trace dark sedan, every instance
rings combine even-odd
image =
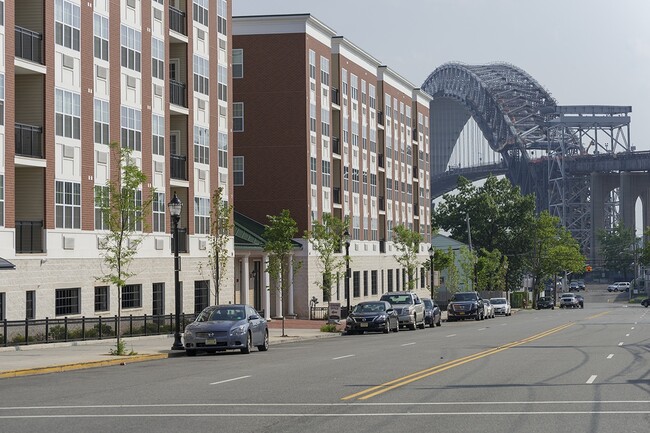
[[[578,301],[579,305],[580,308],[584,308],[584,297],[581,295],[577,295],[575,296]]]
[[[399,316],[388,301],[366,301],[357,304],[346,320],[346,333],[350,335],[369,331],[388,333],[391,331],[399,332]]]
[[[540,297],[538,300],[536,305],[536,309],[551,309],[553,310],[555,305],[554,302],[553,298],[549,297]]]
[[[256,346],[261,352],[269,349],[269,338],[267,321],[251,306],[242,304],[234,304],[232,305],[221,305],[207,307],[197,316],[196,320],[185,328],[184,339],[184,346],[188,356],[194,356],[200,351],[211,353],[228,350],[241,350],[242,353],[247,354]]]
[[[424,303],[425,309],[425,325],[432,327],[437,326],[441,326],[441,312],[439,306],[435,302],[430,299],[426,298],[421,298],[422,302]]]
[[[645,309],[646,307],[647,309],[650,304],[650,298],[647,298],[641,301],[641,305],[645,307]]]

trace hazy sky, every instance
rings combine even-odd
[[[560,105],[632,105],[631,142],[640,150],[650,150],[650,0],[389,0],[233,0],[233,15],[309,13],[412,82],[417,88],[435,68],[450,61],[478,64],[494,62],[508,62],[525,70],[552,94]]]

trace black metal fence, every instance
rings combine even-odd
[[[123,316],[82,318],[64,318],[10,321],[4,320],[0,322],[0,343],[2,347],[77,341],[98,340],[116,338],[116,331],[119,327],[121,337],[128,337],[173,334],[175,327],[175,318],[173,314],[165,315]],[[194,321],[196,315],[182,313],[181,318],[181,333],[186,325]]]

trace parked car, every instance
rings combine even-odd
[[[495,315],[499,315],[510,316],[511,314],[511,307],[509,301],[505,298],[490,298],[490,302],[493,306],[495,311]]]
[[[641,301],[641,305],[647,308],[650,304],[650,298],[647,298]]]
[[[578,308],[579,306],[579,302],[574,293],[564,293],[561,297],[559,302],[560,306],[560,308]]]
[[[387,333],[391,331],[399,332],[399,317],[395,310],[390,303],[383,301],[366,301],[357,304],[346,320],[346,324],[345,329],[347,334],[363,333],[367,331],[371,331]]]
[[[579,305],[580,308],[584,308],[584,299],[582,295],[580,295],[576,294],[575,296],[578,301]]]
[[[432,300],[428,298],[422,298],[422,302],[424,303],[425,311],[425,324],[431,327],[437,326],[441,326],[441,311],[438,305]]]
[[[489,300],[485,299],[483,299],[484,309],[485,318],[495,318],[495,311],[494,307]]]
[[[242,354],[249,354],[255,345],[261,352],[269,349],[269,337],[267,321],[250,305],[242,304],[227,304],[207,307],[198,315],[196,319],[185,328],[184,337],[184,347],[188,356],[194,356],[200,351],[211,353],[228,350],[241,350]]]
[[[580,289],[579,285],[577,281],[572,281],[569,286],[569,288],[572,292],[576,292],[580,290]]]
[[[553,311],[555,304],[553,298],[549,297],[541,297],[537,299],[536,309],[552,309]]]
[[[579,290],[585,291],[586,290],[586,286],[584,280],[579,280],[577,281]]]
[[[485,318],[484,305],[481,298],[477,292],[460,292],[454,294],[450,300],[447,309],[447,321],[463,320],[467,318],[473,318],[476,320],[482,320]]]
[[[630,286],[630,282],[613,282],[615,283],[609,285],[607,289],[609,293],[610,292],[621,292],[625,291],[625,292],[629,291]]]
[[[425,312],[424,305],[418,295],[412,292],[406,291],[401,291],[399,292],[389,292],[382,295],[380,300],[383,301],[389,302],[397,313],[399,317],[399,322],[400,326],[405,326],[412,330],[418,328],[425,329]]]

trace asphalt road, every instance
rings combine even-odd
[[[350,336],[274,346],[267,353],[255,352],[247,356],[235,353],[175,358],[130,365],[0,380],[0,432],[310,432],[401,432],[418,431],[479,432],[650,432],[650,310],[616,301],[617,294],[588,291],[584,310],[524,311],[510,317],[445,324],[437,328],[388,334]]]

